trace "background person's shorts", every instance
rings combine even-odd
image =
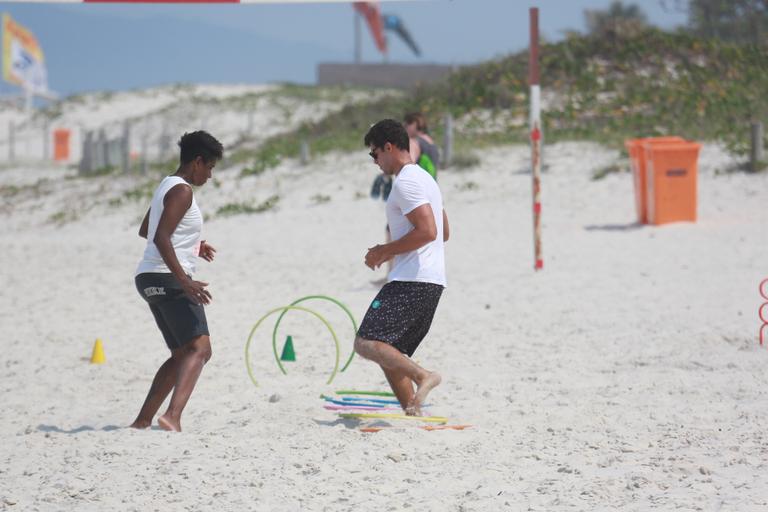
[[[393,346],[403,353],[411,357],[428,332],[444,287],[440,285],[432,283],[405,281],[393,281],[384,285],[370,306],[358,330],[358,336],[365,339],[385,342]]]
[[[196,304],[185,294],[178,281],[171,273],[141,273],[134,278],[138,292],[146,300],[169,349],[173,350],[182,346],[202,335],[210,335],[203,305]]]

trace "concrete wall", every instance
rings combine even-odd
[[[317,84],[326,86],[345,85],[402,88],[409,89],[421,84],[433,83],[444,79],[458,68],[453,66],[430,64],[364,64],[342,63],[319,63],[317,70]]]

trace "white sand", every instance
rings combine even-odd
[[[714,174],[734,162],[720,149],[708,144],[701,159],[699,221],[656,228],[635,226],[631,178],[626,172],[591,182],[591,172],[616,161],[615,153],[594,145],[573,143],[547,146],[548,171],[544,176],[544,272],[533,273],[528,152],[524,146],[489,150],[475,170],[442,172],[440,179],[453,231],[447,247],[449,282],[431,331],[415,358],[445,379],[430,397],[431,412],[474,427],[464,432],[393,431],[367,435],[322,409],[318,394],[341,388],[385,389],[385,379],[371,363],[358,360],[330,386],[324,384],[333,362],[332,341],[321,325],[297,313],[285,317],[279,340],[292,333],[298,356],[285,377],[278,372],[270,348],[271,321],[254,343],[254,365],[262,387],[255,389],[246,374],[242,351],[250,328],[262,313],[307,294],[328,293],[348,304],[359,321],[377,290],[368,281],[381,276],[362,265],[366,248],[383,239],[383,207],[366,196],[376,171],[362,147],[355,155],[328,155],[303,168],[291,161],[259,177],[239,178],[237,169],[216,171],[217,182],[198,190],[198,202],[209,216],[204,235],[220,251],[213,265],[201,261],[198,278],[208,281],[215,300],[208,310],[214,353],[183,416],[183,434],[127,430],[167,352],[148,310],[133,287],[133,271],[144,246],[136,231],[148,200],[108,203],[136,185],[134,178],[64,179],[62,169],[15,169],[0,171],[0,183],[28,184],[13,195],[4,189],[0,242],[4,257],[0,314],[3,327],[0,435],[0,510],[252,510],[277,511],[396,510],[767,510],[768,502],[768,350],[757,347],[758,282],[768,276],[768,175]],[[216,219],[216,208],[233,201],[261,202],[274,193],[282,198],[273,212]],[[342,339],[342,363],[351,351],[352,329],[344,315],[326,303],[307,304],[328,315]],[[87,364],[96,337],[103,339],[108,361],[103,367]],[[48,176],[44,183],[21,176]]]

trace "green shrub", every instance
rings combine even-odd
[[[478,166],[481,162],[480,156],[473,153],[458,153],[451,159],[450,167],[459,170],[463,170],[471,168]]]
[[[261,213],[271,210],[276,206],[280,199],[278,195],[273,195],[263,202],[255,206],[250,203],[238,202],[240,203],[228,203],[218,208],[216,212],[216,216],[221,217],[227,217],[235,215]]]
[[[612,164],[597,170],[593,172],[592,176],[592,180],[595,181],[601,180],[610,174],[623,172],[627,169],[617,164]]]
[[[317,205],[326,203],[331,201],[331,197],[327,195],[317,194],[313,195],[310,199]]]
[[[639,27],[637,31],[616,34],[610,38],[570,34],[564,41],[542,45],[540,52],[542,90],[552,100],[550,108],[542,112],[542,123],[547,143],[563,140],[588,140],[622,148],[624,139],[660,135],[677,135],[694,140],[720,140],[732,151],[746,156],[749,140],[749,118],[768,118],[768,61],[763,48],[701,39],[684,32],[665,32],[660,29]],[[432,134],[440,141],[443,135],[442,116],[450,112],[456,119],[476,109],[505,112],[513,118],[527,119],[529,87],[527,83],[528,54],[524,51],[500,59],[462,68],[440,83],[420,87],[405,96],[387,97],[366,103],[349,106],[314,123],[308,123],[290,133],[277,135],[267,140],[259,151],[252,168],[245,173],[259,173],[278,164],[281,157],[289,158],[299,155],[299,140],[308,139],[313,156],[332,150],[347,151],[362,150],[362,139],[370,124],[387,117],[401,119],[407,111],[422,111],[430,121]],[[498,128],[495,132],[476,135],[454,132],[455,153],[485,146],[528,141],[528,126]],[[300,94],[308,94],[308,90],[299,88]]]

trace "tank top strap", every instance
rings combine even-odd
[[[171,175],[164,178],[162,183],[161,190],[161,195],[164,197],[167,192],[174,187],[179,184],[183,184],[192,187],[184,179],[178,176]]]

